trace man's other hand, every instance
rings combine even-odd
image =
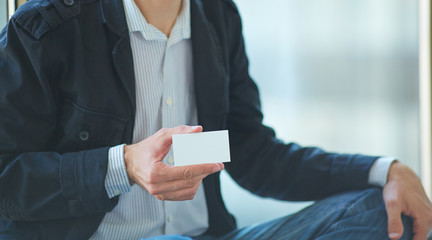
[[[202,181],[202,179],[211,174],[221,171],[224,167],[223,163],[203,164],[177,167],[168,165],[162,162],[163,159],[169,151],[172,143],[172,135],[176,134],[195,133],[202,132],[202,126],[180,126],[175,128],[161,129],[153,135],[138,143],[124,146],[124,156],[126,168],[131,184],[136,183],[160,200],[180,201],[193,199]]]
[[[432,226],[432,206],[430,201],[426,195],[419,178],[417,176],[409,167],[399,162],[394,162],[391,166],[389,171],[387,183],[383,191],[384,200],[388,217],[388,230],[389,238],[393,240],[398,239],[403,235],[403,227],[401,217],[402,213],[413,218],[413,226],[414,236],[413,240],[425,240]]]

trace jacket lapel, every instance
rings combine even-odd
[[[228,79],[223,61],[221,45],[213,25],[209,22],[204,12],[202,4],[200,0],[191,0],[191,34],[193,50],[194,83],[199,124],[203,126],[204,130],[216,130],[225,128],[225,119],[228,106]]]
[[[113,32],[115,36],[113,42],[115,42],[112,52],[112,57],[115,70],[120,78],[129,98],[129,101],[135,115],[136,105],[135,78],[134,71],[134,66],[132,52],[130,42],[129,33],[126,21],[123,4],[121,0],[101,0],[100,3],[103,21],[108,28]]]

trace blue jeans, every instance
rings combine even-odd
[[[207,236],[201,236],[195,237],[192,239],[201,240],[268,240],[272,239],[277,240],[293,239],[297,240],[310,239],[324,240],[371,239],[388,239],[387,234],[387,217],[382,196],[382,190],[377,188],[372,188],[366,190],[349,192],[336,195],[323,199],[295,214],[285,217],[247,227],[233,231],[225,235],[219,237]],[[404,234],[401,240],[407,240],[412,238],[412,219],[403,215]],[[192,238],[176,235],[162,236],[150,238],[152,240],[189,240]]]

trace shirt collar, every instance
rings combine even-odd
[[[166,40],[166,36],[152,25],[147,22],[145,18],[141,13],[138,7],[133,0],[123,0],[127,24],[129,32],[140,32],[146,40]],[[190,0],[182,0],[183,4],[182,9],[170,34],[170,39],[175,39],[179,40],[184,39],[188,39],[191,37],[190,10]]]

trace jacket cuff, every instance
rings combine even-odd
[[[62,155],[59,172],[60,176],[61,191],[68,205],[71,216],[81,216],[98,213],[111,211],[118,202],[118,198],[114,198],[110,199],[107,194],[105,187],[105,180],[108,164],[108,155],[109,147],[103,147],[105,148],[100,148],[72,153],[66,153]]]
[[[363,189],[367,188],[371,186],[368,181],[369,173],[372,166],[379,157],[368,156],[364,155],[357,154],[353,155],[344,154],[336,155],[336,156],[332,164],[331,171],[331,176],[330,186],[339,186],[342,188],[334,192],[347,191],[357,189]]]

